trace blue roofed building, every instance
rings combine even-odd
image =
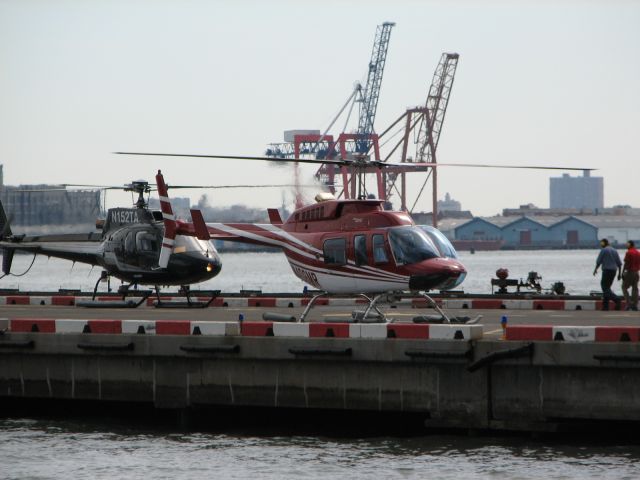
[[[455,236],[456,240],[473,240],[477,241],[498,240],[502,240],[502,231],[501,226],[491,219],[476,217],[455,228]]]
[[[522,216],[518,217],[508,216],[497,216],[483,218],[477,217],[456,227],[454,231],[454,245],[461,250],[473,248],[479,250],[483,249],[572,248],[597,248],[599,235],[598,227],[592,223],[573,216]]]
[[[534,219],[527,217],[520,217],[503,226],[502,229],[503,240],[505,241],[505,247],[539,247],[547,245],[549,241],[549,232],[547,226],[538,219]]]
[[[468,250],[472,249],[479,250],[496,250],[501,248],[504,244],[500,220],[505,217],[492,217],[488,219],[476,217],[454,228],[454,238],[453,243],[456,249],[463,250]]]
[[[550,239],[554,246],[561,246],[569,248],[597,248],[598,244],[598,228],[593,224],[574,216],[570,216],[558,221],[549,227]]]

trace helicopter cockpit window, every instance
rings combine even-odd
[[[354,238],[354,242],[355,262],[357,266],[364,265],[368,264],[368,261],[366,247],[366,237],[363,235],[355,235]]]
[[[384,236],[380,234],[374,234],[372,237],[374,263],[384,263],[388,262],[388,257],[385,249],[384,240]]]
[[[455,249],[451,243],[443,233],[437,229],[431,226],[425,225],[421,225],[420,228],[424,230],[433,242],[437,247],[440,252],[441,256],[449,258],[458,258],[458,255]]]
[[[411,264],[420,262],[427,259],[436,258],[440,256],[437,249],[426,233],[417,227],[394,227],[389,230],[389,240],[393,254],[398,264]]]
[[[337,265],[342,265],[346,264],[346,240],[343,238],[336,239],[330,239],[325,241],[323,246],[324,254],[324,260],[326,264]]]
[[[138,232],[136,235],[136,244],[138,251],[145,252],[153,252],[157,250],[156,236],[147,232]]]

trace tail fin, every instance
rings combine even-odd
[[[0,201],[0,239],[3,239],[7,237],[11,236],[12,233],[10,227],[10,220],[5,213],[4,208]]]
[[[211,238],[210,234],[208,230],[205,222],[202,215],[201,211],[196,209],[191,209],[190,211],[196,234],[197,238],[201,240],[210,240]]]
[[[3,206],[0,201],[0,240],[4,240],[4,239],[12,236],[10,225],[11,219],[7,217]],[[10,272],[13,258],[15,250],[7,248],[1,248],[2,254],[2,272],[7,276]]]
[[[274,208],[268,208],[267,210],[268,212],[270,223],[274,225],[281,225],[284,223],[283,222],[278,210]]]
[[[166,268],[168,264],[170,256],[173,250],[176,232],[176,222],[168,195],[168,189],[160,170],[158,170],[158,174],[156,176],[156,180],[165,229],[158,264],[160,268]]]
[[[2,271],[6,276],[10,273],[12,262],[15,250],[3,248],[2,251]]]

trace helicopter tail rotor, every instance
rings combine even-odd
[[[156,179],[164,226],[164,232],[158,264],[160,268],[166,268],[168,264],[170,256],[173,250],[177,226],[175,216],[173,213],[168,193],[168,189],[160,169],[157,174]]]

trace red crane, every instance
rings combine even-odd
[[[398,148],[402,145],[401,162],[405,163],[414,161],[418,162],[437,163],[436,151],[448,104],[458,62],[459,54],[455,53],[443,53],[434,74],[425,105],[421,107],[410,108],[379,136],[382,138],[404,119],[405,120],[404,135],[387,156],[384,161],[389,159]],[[396,169],[387,174],[387,197],[391,196],[393,188],[397,190],[396,182],[400,178],[400,187],[401,209],[407,211],[406,194],[406,171]],[[412,211],[427,183],[430,177],[433,179],[432,200],[433,204],[433,225],[437,225],[437,169],[426,167],[428,174],[412,207]],[[409,147],[412,131],[415,135],[416,154],[413,161],[408,155]],[[409,171],[416,171],[415,168]]]
[[[369,156],[371,149],[376,160],[380,160],[378,137],[374,131],[374,124],[391,31],[395,23],[385,22],[377,27],[365,87],[358,83],[337,115],[322,135],[319,131],[291,131],[292,138],[288,137],[285,131],[285,143],[271,145],[265,154],[277,158],[301,158],[300,155],[311,155],[317,159],[347,159],[356,156]],[[316,176],[334,194],[336,173],[340,171],[342,178],[342,191],[339,196],[346,198],[356,198],[356,183],[358,176],[355,172],[351,172],[345,167],[338,168],[334,165],[325,165],[318,169]],[[354,134],[345,131],[355,103],[360,103],[358,128]],[[347,109],[349,107],[344,129],[335,140],[328,132]],[[378,169],[378,197],[384,200],[386,191],[381,173]],[[299,185],[299,170],[297,162],[294,166],[294,184]],[[296,194],[296,209],[304,204],[298,188]]]

